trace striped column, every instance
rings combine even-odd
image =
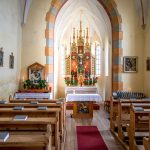
[[[61,7],[63,2],[62,0],[52,0],[50,9],[49,10],[46,15],[46,21],[47,23],[45,33],[46,42],[45,53],[46,59],[45,72],[46,76],[48,79],[49,87],[53,88],[51,89],[53,92],[54,86],[54,28],[55,20],[59,10],[60,10]]]
[[[117,10],[117,6],[114,0],[103,0],[102,2],[105,7],[106,10],[109,15],[112,26],[112,89],[113,91],[122,90],[123,88],[122,71],[122,42],[123,38],[122,25],[122,21],[121,17],[118,12]]]

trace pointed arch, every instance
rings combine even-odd
[[[122,19],[117,9],[117,6],[114,0],[97,0],[103,7],[107,13],[110,19],[112,30],[112,90],[114,91],[121,90],[123,89],[122,72],[122,66],[121,62],[122,58],[122,42],[123,38],[122,25]],[[45,33],[46,43],[45,50],[46,62],[45,69],[49,79],[49,83],[53,90],[54,86],[54,41],[54,31],[55,21],[58,13],[61,8],[68,0],[52,0],[50,8],[46,15],[46,28]]]

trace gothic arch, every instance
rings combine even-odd
[[[116,4],[114,0],[97,0],[104,8],[108,15],[109,16],[112,28],[112,91],[122,90],[123,89],[122,72],[122,66],[121,62],[122,54],[122,41],[123,37],[122,26],[122,21],[121,17],[118,12]],[[53,85],[54,79],[54,35],[54,31],[55,21],[58,13],[61,8],[68,0],[52,0],[50,8],[46,15],[46,28],[45,32],[46,44],[45,50],[46,62],[45,69],[49,79],[49,83],[52,88],[54,88],[54,83]]]

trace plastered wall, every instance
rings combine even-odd
[[[137,73],[124,73],[122,74],[123,78],[124,86],[123,84],[123,89],[126,90],[139,91],[143,91],[144,87],[144,82],[143,84],[144,76],[144,67],[143,69],[144,61],[143,56],[144,38],[144,31],[141,26],[140,23],[139,19],[138,14],[136,11],[135,4],[135,2],[131,0],[116,0],[118,10],[122,18],[123,39],[123,56],[137,56],[138,58],[138,68]],[[123,64],[123,59],[122,62]]]
[[[22,48],[21,73],[21,83],[23,78],[26,79],[28,78],[27,67],[32,64],[36,62],[40,63],[40,64],[44,65],[46,64],[45,49],[46,42],[45,35],[46,22],[45,19],[46,14],[50,7],[50,4],[51,0],[32,0],[32,2],[27,19],[27,21],[25,25],[23,27],[23,37]]]
[[[147,16],[148,14],[147,19],[147,21],[145,31],[144,30],[145,34],[144,39],[145,39],[144,48],[143,47],[144,57],[143,61],[144,63],[144,67],[143,65],[144,72],[143,72],[145,76],[144,77],[144,91],[147,96],[150,97],[150,71],[147,71],[146,68],[146,61],[147,57],[150,57],[150,6],[149,4],[149,8],[148,11],[149,9]]]
[[[22,38],[21,31],[22,33],[21,24],[20,9],[20,5],[19,0],[0,0],[0,47],[3,47],[4,57],[3,67],[0,67],[0,99],[8,99],[8,98],[10,94],[13,95],[14,93],[18,88],[19,79],[20,75],[20,60],[21,56],[20,52],[21,48],[21,42]],[[9,56],[12,52],[14,56],[14,68],[12,69],[9,68]]]

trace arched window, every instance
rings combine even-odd
[[[64,44],[62,45],[61,46],[61,75],[64,76],[65,74],[65,60],[67,48]]]
[[[96,75],[100,75],[101,73],[101,49],[100,44],[96,44],[95,49],[95,58],[96,64],[95,62],[96,67],[95,65],[95,71]]]

